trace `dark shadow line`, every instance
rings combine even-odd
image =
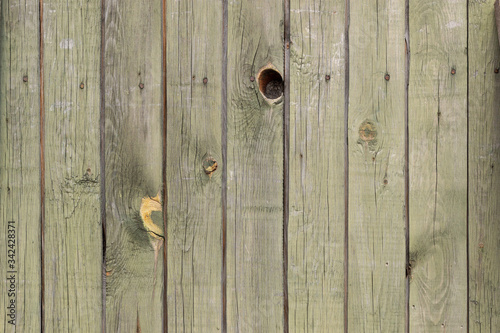
[[[470,206],[469,195],[470,186],[469,171],[469,167],[470,163],[469,158],[470,157],[469,150],[469,104],[470,99],[469,90],[470,86],[469,81],[470,77],[469,66],[469,9],[470,1],[468,0],[466,2],[467,10],[466,8],[467,32],[467,80],[466,92],[467,104],[466,110],[467,118],[467,143],[466,148],[467,164],[466,168],[467,176],[467,182],[466,187],[467,191],[466,198],[467,205],[466,212],[466,252],[467,250],[466,260],[467,270],[466,268],[467,276],[467,284],[466,299],[467,307],[466,305],[467,316],[466,331],[469,332],[470,322],[469,324],[470,318],[470,257],[469,246],[470,242],[469,235],[469,215],[470,211],[469,204]]]
[[[106,5],[105,0],[101,0],[101,34],[100,67],[100,174],[101,180],[100,184],[101,204],[100,208],[102,232],[102,319],[102,332],[106,333],[106,203],[105,170],[105,13]]]
[[[167,154],[167,67],[166,50],[167,46],[166,41],[166,0],[162,0],[162,69],[162,101],[163,105],[162,112],[162,163],[162,188],[163,194],[162,203],[164,236],[163,253],[163,276],[162,305],[163,309],[162,324],[162,328],[163,332],[168,332],[168,310],[167,293],[168,271],[168,259],[167,255],[168,239],[168,217],[167,206],[168,200],[166,168]]]
[[[284,0],[284,7],[284,88],[283,124],[283,152],[284,156],[283,165],[283,290],[284,332],[289,333],[289,310],[288,287],[288,235],[289,213],[289,173],[290,129],[290,45],[290,0]]]
[[[222,55],[221,100],[221,133],[222,167],[222,186],[221,193],[222,215],[222,257],[221,280],[221,287],[222,291],[221,300],[221,329],[223,333],[227,333],[227,277],[226,254],[227,226],[227,65],[228,43],[228,0],[222,0]]]
[[[344,100],[344,166],[344,199],[345,205],[344,210],[345,214],[344,227],[344,332],[348,333],[348,276],[349,242],[348,244],[349,236],[349,214],[349,164],[349,151],[348,136],[349,92],[349,35],[350,13],[350,0],[345,0],[345,32],[344,30],[345,37],[344,41],[345,45],[345,82],[344,87],[345,91]]]
[[[405,319],[405,332],[409,333],[410,327],[410,314],[409,310],[410,296],[410,280],[411,276],[410,255],[410,233],[409,229],[410,225],[409,216],[409,141],[409,89],[410,63],[410,49],[409,26],[409,0],[405,0],[405,53],[406,57],[405,72],[405,139],[404,147],[405,151],[404,156],[405,163],[404,161],[405,203],[405,271]]]
[[[41,332],[43,333],[45,328],[45,311],[44,307],[45,295],[45,275],[44,271],[45,267],[44,256],[44,235],[45,213],[45,170],[44,147],[44,122],[45,118],[44,97],[44,69],[43,62],[44,64],[43,51],[44,44],[43,27],[43,0],[39,0],[39,47],[40,91],[40,168],[40,214],[41,248],[40,256],[41,264],[41,294],[40,298],[41,306]]]

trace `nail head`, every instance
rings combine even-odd
[[[24,75],[26,76],[23,76],[23,82],[28,82],[28,76]]]
[[[454,75],[456,74],[456,69],[454,68],[451,69],[451,74]]]
[[[255,81],[255,77],[253,76],[251,76],[250,79],[251,82],[254,82]]]
[[[388,73],[384,75],[386,76],[384,77],[386,81],[389,81],[390,80],[390,76]]]
[[[206,84],[207,84],[208,80],[209,79],[205,77],[204,79],[203,77],[203,83]]]
[[[498,74],[499,72],[499,68],[495,68],[494,71],[494,73]]]
[[[84,83],[82,83],[84,82],[80,83],[80,87],[79,85],[80,89],[84,89]]]
[[[143,89],[144,88],[144,84],[142,83],[140,83],[139,86],[140,89]]]
[[[329,81],[331,77],[329,76],[331,75],[325,75],[325,80],[328,81]]]

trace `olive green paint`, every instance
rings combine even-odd
[[[409,138],[409,181],[410,261],[411,266],[409,303],[410,319],[410,332],[465,332],[467,327],[467,79],[467,1],[420,1],[410,1],[410,18],[409,27],[411,60],[410,65],[408,116]]]
[[[37,2],[4,0],[0,8],[0,204],[1,235],[7,236],[8,221],[15,221],[17,240],[16,328],[7,322],[7,279],[0,285],[0,331],[101,332],[104,313],[107,332],[222,332],[225,312],[228,332],[320,332],[404,332],[407,324],[410,332],[496,332],[500,326],[499,223],[498,131],[500,50],[492,0],[478,1],[382,0],[370,2],[336,0],[176,1],[154,2],[125,0],[49,1]],[[289,162],[284,163],[284,98],[266,98],[265,77],[259,76],[261,69],[269,82],[276,81],[275,71],[289,79]],[[0,240],[0,275],[7,276],[7,242]],[[105,108],[104,151],[100,151],[100,110]],[[284,45],[285,16],[290,5],[290,45]],[[147,224],[139,211],[145,197],[150,206]],[[101,191],[101,162],[105,162],[105,198]],[[106,235],[102,235],[101,204],[105,203]],[[289,49],[290,73],[285,73],[284,52]],[[288,265],[284,271],[283,245],[287,245]],[[284,312],[286,287],[288,291],[288,324]],[[288,185],[289,211],[282,209]],[[284,166],[289,166],[289,184],[284,183]],[[225,5],[228,9],[227,30],[222,17]],[[158,206],[165,208],[167,230],[163,230],[163,213]],[[161,193],[164,167],[167,193]],[[227,33],[227,63],[222,46]],[[225,272],[222,257],[224,244],[227,253]],[[223,216],[227,216],[226,239],[223,232]],[[227,193],[227,212],[221,203]],[[43,215],[45,242],[41,243]],[[227,64],[227,83],[222,72]],[[227,285],[224,310],[224,281]]]
[[[102,300],[102,232],[100,217],[99,154],[100,64],[100,1],[70,2],[55,0],[43,2],[43,38],[44,126],[45,186],[44,259],[44,332],[88,332],[101,330]],[[83,81],[84,89],[79,87]]]
[[[162,188],[162,90],[161,86],[162,72],[161,24],[162,20],[161,2],[106,0],[105,5],[105,53],[104,57],[105,79],[105,152],[106,184],[106,324],[107,332],[160,332],[162,328],[163,306],[162,298],[163,288],[163,247],[163,241],[147,235],[139,211],[143,196],[155,197]],[[151,215],[155,224],[163,231],[163,221],[161,211]]]
[[[344,41],[345,23],[345,1],[295,1],[291,2],[290,91],[290,200],[288,238],[288,256],[289,322],[290,332],[344,332],[344,225],[345,219],[344,198],[344,115],[345,45]]]
[[[27,1],[24,6],[18,6],[18,2],[4,0],[0,2],[0,163],[0,256],[0,274],[1,278],[0,293],[0,331],[5,332],[41,331],[40,304],[41,286],[40,241],[40,144],[39,127],[40,99],[38,45],[39,34],[38,1]],[[8,260],[14,260],[16,295],[9,296],[10,283],[5,280],[11,275],[6,272],[11,271]],[[6,309],[11,300],[15,300],[16,311],[15,326],[7,322],[12,319]],[[8,234],[15,235],[15,248],[8,247]],[[14,221],[15,233],[8,233],[8,221]],[[14,259],[7,257],[7,249],[15,251]]]
[[[283,2],[279,0],[258,0],[254,1],[229,1],[228,6],[228,26],[227,139],[227,259],[227,332],[277,332],[283,330],[283,243],[283,104],[266,101],[260,93],[257,80],[252,82],[249,77],[256,77],[260,69],[271,64],[283,76]]]
[[[500,194],[500,178],[498,174],[500,158],[499,144],[500,136],[497,126],[500,120],[500,75],[498,71],[500,64],[500,50],[494,16],[493,1],[478,2],[473,1],[469,3],[469,101],[469,133],[468,137],[469,157],[469,264],[469,332],[500,332],[500,275],[499,271],[500,235],[500,225],[498,219],[500,212],[499,198]]]
[[[348,332],[404,332],[405,326],[405,180],[404,170],[405,152],[404,148],[405,128],[405,80],[406,64],[405,41],[405,0],[388,0],[375,2],[350,1],[348,140],[349,160],[348,255]]]
[[[168,200],[167,205],[168,222],[167,258],[168,266],[167,289],[168,332],[221,332],[222,304],[221,300],[222,240],[222,209],[221,205],[222,167],[221,128],[222,2],[218,0],[197,0],[193,1],[167,2],[166,15],[166,62],[167,126],[166,175]]]

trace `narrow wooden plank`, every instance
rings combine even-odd
[[[0,330],[8,332],[41,331],[41,309],[40,305],[41,279],[40,251],[41,247],[40,228],[40,156],[39,115],[40,109],[38,47],[39,34],[38,1],[31,1],[21,4],[14,1],[1,1],[0,6],[0,165],[0,222],[2,238],[0,245],[1,260],[0,273],[2,280],[0,299],[1,308],[0,313]]]
[[[405,328],[405,263],[405,190],[404,173],[405,151],[404,147],[405,127],[405,77],[406,65],[405,42],[405,0],[385,0],[374,2],[350,1],[349,50],[350,57],[348,126],[349,154],[349,196],[348,219],[349,226],[348,245],[349,257],[348,270],[349,274],[348,289],[348,332],[403,332]]]
[[[275,332],[283,330],[283,278],[282,274],[283,204],[283,112],[282,103],[270,105],[261,95],[259,88],[258,71],[264,66],[272,64],[278,72],[283,73],[283,1],[256,0],[252,1],[228,2],[228,116],[227,197],[228,201],[227,242],[227,327],[229,332]],[[279,89],[279,84],[269,84],[269,93],[272,87]]]
[[[469,159],[469,185],[468,189],[469,205],[469,332],[500,332],[500,269],[498,257],[500,250],[500,226],[497,219],[500,214],[500,177],[498,173],[498,165],[500,161],[500,136],[495,126],[499,121],[500,91],[500,75],[498,71],[500,63],[500,52],[494,15],[494,0],[482,2],[469,2],[469,45],[469,133],[468,137]]]
[[[124,1],[110,0],[105,2],[105,87],[105,128],[106,208],[106,272],[107,278],[106,329],[111,332],[160,332],[162,328],[163,306],[162,298],[163,278],[163,226],[161,194],[162,184],[162,96],[161,92],[162,68],[162,2],[128,0]]]
[[[222,167],[221,128],[222,2],[218,0],[196,0],[185,2],[168,1],[166,13],[167,35],[167,87],[167,154],[166,177],[168,190],[167,217],[168,243],[167,254],[168,269],[167,292],[168,330],[172,332],[216,332],[221,330],[221,293],[222,245],[221,232],[222,218],[221,197],[221,171]]]
[[[56,0],[44,1],[43,11],[44,70],[45,148],[45,239],[44,248],[45,304],[45,332],[61,332],[65,331],[80,332],[99,331],[101,326],[100,318],[102,311],[102,235],[99,212],[100,202],[99,173],[100,164],[99,153],[99,109],[100,105],[99,80],[100,29],[100,2],[95,0],[71,2]]]
[[[438,1],[410,1],[409,16],[410,52],[411,50],[408,112],[409,142],[409,170],[410,182],[409,205],[411,278],[410,283],[410,332],[466,332],[467,322],[467,133],[467,2],[454,0]]]
[[[289,319],[291,332],[344,332],[344,223],[345,219],[344,198],[344,98],[345,63],[344,52],[345,1],[305,1],[291,0],[291,13],[290,130],[290,215],[288,235],[289,271]]]

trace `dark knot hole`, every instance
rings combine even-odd
[[[270,68],[262,70],[259,74],[258,79],[259,85],[259,89],[263,96],[267,98],[272,100],[280,98],[283,94],[284,86],[283,79],[281,75],[277,70]]]

